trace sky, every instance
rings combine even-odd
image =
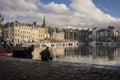
[[[44,15],[46,18],[46,24],[49,26],[67,28],[79,28],[77,29],[84,28],[101,27],[103,28],[109,26],[109,25],[114,26],[119,28],[120,26],[120,4],[120,0],[0,0],[0,14],[4,15],[5,17],[5,22],[9,21],[8,20],[12,21],[17,20],[21,22],[24,22],[31,23],[35,21],[39,24],[42,24]]]

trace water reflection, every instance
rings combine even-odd
[[[94,64],[109,65],[119,65],[120,63],[120,52],[119,54],[120,50],[120,47],[116,46],[112,47],[113,46],[96,46],[84,45],[80,45],[78,46],[56,46],[50,47],[50,51],[52,54],[54,62],[55,61],[59,61],[72,62],[87,63]],[[33,53],[33,59],[39,59],[40,61],[40,56],[39,54],[42,50],[46,48],[47,47],[36,47]]]

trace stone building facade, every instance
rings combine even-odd
[[[4,39],[7,40],[13,41],[16,45],[16,43],[31,42],[38,42],[47,38],[50,38],[50,36],[48,32],[48,29],[45,27],[41,27],[41,25],[39,25],[35,22],[31,24],[29,23],[24,23],[16,21],[14,22],[9,22],[5,24],[5,28],[3,32],[4,32],[3,35]]]

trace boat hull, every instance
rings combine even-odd
[[[13,50],[11,49],[0,49],[0,56],[11,56],[13,52]]]
[[[27,50],[14,50],[13,53],[12,57],[13,56],[15,58],[32,58],[32,53],[28,53],[30,52]]]

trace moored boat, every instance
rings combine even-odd
[[[120,44],[119,42],[89,42],[90,45],[95,45],[108,46],[119,46]]]
[[[13,50],[11,49],[0,49],[0,56],[12,56]]]
[[[12,56],[15,58],[32,58],[32,53],[34,49],[34,45],[31,45],[30,47],[26,49],[23,49],[19,50],[21,49],[13,50],[13,52]]]

